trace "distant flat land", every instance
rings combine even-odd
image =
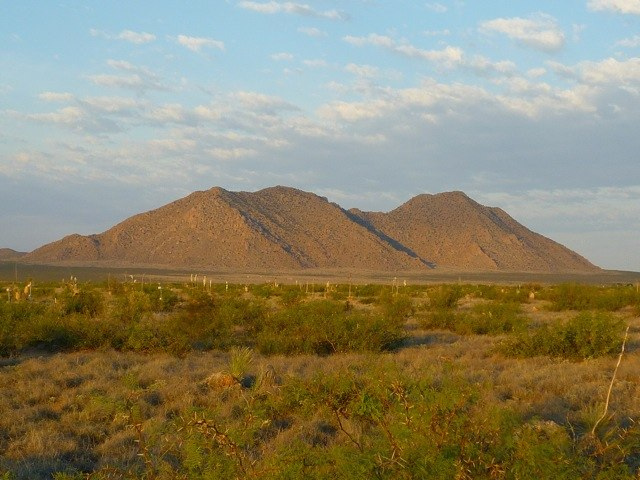
[[[553,284],[571,282],[593,284],[640,283],[640,272],[605,270],[589,273],[549,273],[497,271],[462,271],[446,270],[382,272],[342,269],[310,269],[290,271],[230,271],[171,269],[139,267],[70,266],[26,264],[12,261],[0,261],[0,281],[14,281],[23,282],[30,279],[37,281],[53,281],[77,277],[79,282],[100,282],[108,279],[126,281],[132,275],[139,280],[165,282],[190,281],[192,275],[198,274],[198,280],[202,280],[204,275],[214,283],[228,282],[254,284],[274,282],[289,284],[300,283],[352,283],[356,284],[379,283],[406,282],[412,284],[445,283],[486,283],[505,284],[534,283]]]

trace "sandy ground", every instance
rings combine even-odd
[[[0,281],[15,281],[22,282],[32,279],[36,281],[52,281],[66,279],[72,276],[77,277],[78,281],[105,281],[109,278],[122,281],[129,279],[131,275],[140,280],[157,281],[173,282],[190,281],[192,275],[198,274],[200,280],[205,276],[214,283],[239,283],[256,284],[274,282],[285,284],[306,283],[325,284],[326,282],[347,284],[385,283],[414,284],[443,283],[482,283],[511,284],[530,283],[553,284],[569,282],[596,284],[640,284],[640,272],[633,272],[604,270],[594,273],[552,273],[492,271],[459,271],[444,269],[434,269],[430,271],[379,271],[311,269],[291,271],[219,271],[202,269],[171,269],[156,267],[91,266],[81,265],[43,265],[27,264],[10,261],[0,261]]]

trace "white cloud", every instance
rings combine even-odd
[[[616,41],[616,46],[619,46],[631,48],[639,47],[640,45],[640,35],[633,35],[635,36],[625,39],[621,40],[617,42]]]
[[[597,107],[594,103],[596,94],[593,89],[583,86],[578,86],[572,89],[563,90],[553,88],[549,85],[544,83],[533,83],[521,77],[510,78],[500,82],[508,89],[502,94],[497,96],[496,100],[503,106],[514,113],[534,119],[543,119],[555,115],[561,115],[575,113],[597,113]]]
[[[230,99],[232,103],[235,102],[241,107],[250,111],[258,111],[268,113],[273,113],[284,110],[296,110],[297,108],[288,102],[279,97],[266,95],[260,93],[244,91],[239,91],[230,95]]]
[[[318,18],[322,18],[332,20],[347,20],[349,16],[342,12],[335,10],[319,11],[306,4],[290,2],[279,2],[273,1],[267,2],[241,1],[238,5],[242,8],[260,13],[267,14],[285,13]]]
[[[550,121],[551,117],[579,114],[596,114],[604,107],[629,113],[635,108],[633,103],[625,103],[624,98],[615,100],[621,85],[631,88],[626,94],[636,95],[633,79],[640,75],[633,66],[622,67],[611,63],[565,67],[571,71],[571,86],[561,87],[539,79],[547,74],[546,69],[533,69],[525,75],[519,74],[515,65],[509,61],[493,62],[479,56],[463,62],[461,66],[482,75],[490,74],[492,87],[488,89],[470,84],[459,83],[450,85],[427,79],[423,85],[403,89],[381,88],[359,80],[378,73],[376,69],[352,64],[347,65],[344,70],[359,76],[353,85],[335,84],[329,85],[340,95],[362,95],[364,100],[330,102],[319,110],[320,118],[333,120],[341,119],[352,124],[377,118],[396,118],[394,129],[403,124],[416,126],[423,122],[435,124],[448,116],[460,115],[464,118],[482,118],[483,114],[499,118],[513,116],[539,121]],[[598,85],[596,81],[605,80],[607,71],[612,72],[608,85]],[[613,107],[621,104],[620,109]]]
[[[9,156],[4,162],[0,162],[0,174],[11,178],[14,177],[20,177],[26,171],[30,171],[35,166],[41,164],[45,157],[40,153],[21,151]]]
[[[453,65],[461,63],[463,55],[462,51],[460,48],[448,46],[441,50],[426,50],[417,48],[411,45],[398,45],[394,50],[409,57],[422,59],[448,65]]]
[[[139,67],[127,61],[121,60],[117,60],[109,59],[106,64],[115,69],[120,70],[132,72],[141,72],[145,70],[143,67]]]
[[[74,95],[70,93],[66,92],[53,92],[47,91],[39,94],[38,97],[42,100],[49,102],[68,102],[74,100]]]
[[[115,110],[109,111],[93,107],[83,100],[76,106],[68,106],[52,112],[37,113],[22,115],[18,115],[19,118],[34,122],[53,125],[64,128],[75,133],[94,135],[100,135],[122,131],[122,127],[118,121],[123,117],[117,117],[125,112]],[[65,155],[65,159],[70,161],[68,155]]]
[[[574,224],[583,226],[600,224],[603,229],[609,228],[612,223],[640,226],[640,184],[629,186],[605,186],[590,188],[557,189],[547,190],[538,189],[530,190],[520,193],[496,193],[478,194],[482,199],[492,204],[499,204],[508,211],[518,212],[518,216],[524,216],[530,220],[547,219],[553,218],[566,220],[572,218],[577,220]],[[584,205],[590,205],[587,210]]]
[[[224,42],[221,41],[203,37],[194,37],[183,35],[178,35],[177,40],[178,43],[183,46],[194,52],[199,52],[203,48],[213,48],[224,51],[225,47]]]
[[[640,86],[640,58],[632,58],[628,60],[619,61],[613,58],[609,58],[598,62],[580,62],[572,71],[579,74],[582,80],[589,84],[607,84],[616,86],[625,85],[633,85]]]
[[[429,50],[421,49],[413,45],[405,43],[399,43],[390,37],[377,34],[371,34],[365,37],[347,36],[343,37],[343,40],[352,45],[360,47],[370,45],[387,49],[395,53],[405,56],[439,63],[450,67],[461,63],[463,59],[463,51],[457,47],[447,46],[441,50]]]
[[[188,115],[185,108],[179,104],[168,104],[166,105],[162,105],[154,108],[147,114],[147,118],[165,125],[168,122],[182,122],[186,119]]]
[[[85,114],[81,108],[69,106],[71,107],[65,107],[55,112],[47,113],[38,113],[32,114],[25,116],[29,119],[41,122],[70,125],[79,123],[84,118]]]
[[[534,78],[538,78],[544,76],[547,72],[548,71],[544,68],[540,67],[536,68],[528,69],[527,74],[528,76]]]
[[[392,39],[390,37],[377,34],[370,34],[366,37],[346,36],[343,38],[346,42],[359,47],[370,45],[392,49],[396,46],[396,42]]]
[[[165,138],[166,139],[155,139],[148,142],[149,147],[150,147],[159,154],[176,153],[185,153],[197,149],[197,142],[192,139],[177,139],[173,138],[169,139]]]
[[[447,7],[439,3],[426,3],[426,7],[430,10],[437,13],[444,13],[448,11]]]
[[[194,108],[194,113],[198,118],[209,121],[217,121],[221,119],[224,113],[223,109],[217,106],[209,106],[199,105]]]
[[[290,53],[286,52],[281,52],[273,54],[269,57],[276,61],[291,61],[294,59],[294,55]]]
[[[145,83],[141,77],[137,75],[132,75],[127,77],[123,76],[106,74],[91,75],[89,79],[95,84],[100,86],[138,90],[142,91],[145,90]]]
[[[382,117],[389,108],[389,105],[383,101],[371,101],[367,102],[336,102],[326,105],[319,109],[318,113],[320,117],[329,120],[343,120],[349,122],[355,122]]]
[[[139,101],[130,98],[122,97],[108,97],[104,96],[102,97],[89,97],[82,100],[80,104],[93,110],[113,114],[119,114],[136,110],[142,107]]]
[[[447,36],[451,35],[451,31],[448,29],[444,29],[442,30],[431,30],[423,31],[423,35],[428,36],[426,37],[443,36]]]
[[[379,68],[368,65],[361,65],[350,63],[345,67],[345,71],[346,71],[357,76],[367,78],[371,78],[376,77],[379,73]]]
[[[317,28],[313,27],[300,27],[299,29],[298,27],[298,32],[302,33],[308,36],[318,38],[327,36],[327,33]]]
[[[328,66],[328,64],[325,60],[321,59],[309,59],[303,61],[303,64],[308,67],[315,68],[323,68]]]
[[[589,0],[588,4],[588,8],[594,11],[612,11],[625,14],[640,14],[640,0]]]
[[[117,36],[118,39],[127,41],[131,43],[138,44],[143,44],[152,42],[156,40],[156,36],[152,34],[144,32],[136,32],[129,30],[125,30],[120,33]]]
[[[88,77],[90,81],[97,85],[108,87],[130,89],[139,93],[143,93],[149,90],[168,90],[167,86],[163,84],[155,73],[145,67],[140,67],[132,64],[126,61],[112,60],[108,60],[107,63],[112,69],[127,73],[127,75],[113,74],[102,74],[92,75]]]
[[[259,153],[254,149],[250,149],[246,148],[239,147],[235,148],[214,148],[206,150],[207,153],[215,158],[223,160],[233,160],[242,158],[251,157],[256,155]]]
[[[555,18],[545,14],[538,14],[529,18],[499,18],[484,22],[480,26],[481,31],[502,33],[521,44],[540,50],[550,52],[559,50],[564,46],[565,40],[564,34],[559,27]]]
[[[92,37],[101,37],[110,40],[121,40],[136,44],[143,44],[152,42],[156,40],[156,36],[146,32],[137,32],[129,30],[125,30],[116,35],[97,29],[93,28],[89,30]]]
[[[517,70],[515,63],[508,61],[493,62],[482,56],[476,55],[472,59],[465,62],[465,66],[476,72],[478,74],[482,75],[493,74],[497,74],[509,76]]]

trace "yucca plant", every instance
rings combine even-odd
[[[234,377],[240,381],[248,372],[253,362],[254,356],[253,350],[247,347],[233,347],[230,349],[229,368],[229,373]]]

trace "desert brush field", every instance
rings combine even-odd
[[[0,478],[5,479],[287,479],[372,479],[635,479],[640,475],[640,299],[637,285],[437,283],[419,285],[397,281],[373,284],[339,283],[211,283],[201,277],[170,283],[144,282],[139,278],[83,282],[71,276],[61,282],[0,282]]]

